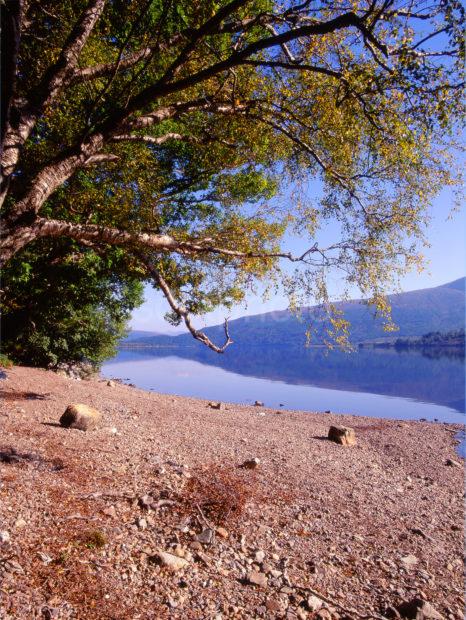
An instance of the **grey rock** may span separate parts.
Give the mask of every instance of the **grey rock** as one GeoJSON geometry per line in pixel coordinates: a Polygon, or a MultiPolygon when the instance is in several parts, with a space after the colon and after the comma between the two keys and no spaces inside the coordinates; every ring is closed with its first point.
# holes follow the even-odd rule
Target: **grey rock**
{"type": "Polygon", "coordinates": [[[200,543],[203,544],[207,544],[207,545],[212,543],[214,536],[215,531],[209,528],[205,528],[207,529],[202,530],[202,532],[196,536],[195,540],[200,543]]]}

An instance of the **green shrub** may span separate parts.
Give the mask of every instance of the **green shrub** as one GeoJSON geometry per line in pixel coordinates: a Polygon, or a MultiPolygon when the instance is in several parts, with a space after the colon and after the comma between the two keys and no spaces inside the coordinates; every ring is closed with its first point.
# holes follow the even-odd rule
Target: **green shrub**
{"type": "Polygon", "coordinates": [[[134,308],[142,302],[142,289],[141,274],[134,270],[121,250],[111,248],[103,255],[98,255],[93,251],[66,240],[60,240],[55,242],[43,241],[32,246],[12,260],[3,272],[2,285],[4,292],[2,314],[2,351],[17,363],[42,367],[55,367],[61,364],[69,365],[86,362],[98,367],[101,362],[114,354],[118,341],[126,332],[126,324],[134,308]]]}

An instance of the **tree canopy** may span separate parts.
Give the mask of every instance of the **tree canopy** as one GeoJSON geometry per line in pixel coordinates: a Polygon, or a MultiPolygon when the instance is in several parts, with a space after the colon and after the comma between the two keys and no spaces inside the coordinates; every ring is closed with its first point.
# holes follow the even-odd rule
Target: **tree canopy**
{"type": "Polygon", "coordinates": [[[173,321],[184,321],[193,336],[219,352],[230,343],[227,327],[225,344],[215,344],[193,326],[190,316],[240,301],[257,282],[283,286],[295,303],[307,293],[326,301],[326,276],[333,267],[384,311],[382,296],[388,281],[418,261],[417,248],[432,198],[443,186],[459,182],[450,159],[463,110],[464,10],[458,0],[308,0],[282,3],[271,0],[62,0],[5,0],[2,13],[2,226],[0,255],[3,265],[40,243],[68,239],[83,253],[99,256],[120,248],[126,261],[165,294],[173,321]],[[291,256],[280,247],[287,229],[309,237],[309,249],[300,256],[291,256]],[[339,237],[324,247],[319,241],[319,228],[331,219],[339,222],[339,237]],[[290,184],[302,189],[286,200],[271,200],[290,184]],[[314,195],[305,189],[309,179],[319,179],[323,189],[314,195]],[[280,271],[284,260],[296,263],[296,271],[280,271]]]}

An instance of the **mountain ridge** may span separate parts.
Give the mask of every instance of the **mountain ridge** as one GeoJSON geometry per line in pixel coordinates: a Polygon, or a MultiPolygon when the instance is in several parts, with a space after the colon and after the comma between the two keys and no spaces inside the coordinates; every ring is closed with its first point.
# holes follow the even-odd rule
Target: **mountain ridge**
{"type": "MultiPolygon", "coordinates": [[[[350,341],[356,343],[379,338],[420,336],[433,331],[446,332],[464,327],[465,307],[465,277],[438,286],[389,295],[393,320],[398,327],[396,332],[384,332],[381,319],[375,317],[365,301],[361,299],[337,302],[336,306],[350,323],[350,341]]],[[[288,310],[273,311],[242,317],[231,321],[229,325],[231,336],[236,344],[261,345],[300,345],[305,343],[305,332],[311,322],[320,327],[320,333],[311,342],[319,345],[322,341],[322,327],[313,316],[318,306],[306,306],[301,309],[301,320],[288,310]]],[[[177,335],[158,335],[131,339],[131,344],[152,346],[194,346],[198,345],[189,333],[177,335]]],[[[202,330],[212,339],[220,342],[224,336],[222,325],[213,325],[202,330]]]]}

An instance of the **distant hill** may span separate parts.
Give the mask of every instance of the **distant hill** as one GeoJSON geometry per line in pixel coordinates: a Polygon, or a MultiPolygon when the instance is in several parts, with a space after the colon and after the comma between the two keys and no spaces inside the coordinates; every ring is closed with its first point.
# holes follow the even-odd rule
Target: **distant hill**
{"type": "Polygon", "coordinates": [[[120,342],[124,343],[133,342],[133,341],[152,337],[161,335],[160,332],[140,330],[130,330],[129,334],[120,342]]]}
{"type": "MultiPolygon", "coordinates": [[[[465,277],[438,287],[418,290],[389,296],[392,309],[392,317],[399,330],[394,333],[384,332],[381,319],[374,317],[373,310],[360,299],[336,304],[350,323],[350,340],[355,343],[390,337],[404,337],[421,336],[429,332],[446,332],[463,328],[465,319],[465,277]]],[[[318,325],[315,306],[302,309],[300,321],[288,310],[272,312],[239,318],[230,322],[230,334],[235,343],[244,345],[261,346],[302,345],[305,341],[305,333],[309,324],[318,325]]],[[[192,336],[188,333],[175,336],[165,336],[161,335],[132,338],[131,344],[162,346],[197,346],[192,336]]],[[[223,338],[223,327],[219,325],[205,328],[205,333],[214,341],[221,342],[223,338]]],[[[314,344],[319,344],[319,338],[312,339],[314,344]]]]}

